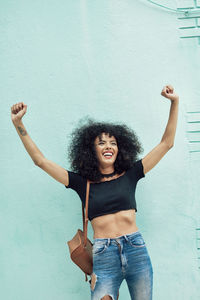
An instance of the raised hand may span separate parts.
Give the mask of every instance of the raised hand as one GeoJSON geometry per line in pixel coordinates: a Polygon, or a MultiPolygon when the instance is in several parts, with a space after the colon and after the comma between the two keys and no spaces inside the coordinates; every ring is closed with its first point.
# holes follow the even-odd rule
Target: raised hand
{"type": "Polygon", "coordinates": [[[177,101],[179,100],[179,96],[174,92],[174,89],[172,85],[167,85],[165,86],[164,86],[161,92],[161,95],[166,98],[170,99],[172,101],[177,101]]]}
{"type": "Polygon", "coordinates": [[[27,105],[22,102],[21,102],[14,104],[11,108],[11,118],[13,123],[15,124],[19,123],[26,112],[27,110],[27,105]]]}

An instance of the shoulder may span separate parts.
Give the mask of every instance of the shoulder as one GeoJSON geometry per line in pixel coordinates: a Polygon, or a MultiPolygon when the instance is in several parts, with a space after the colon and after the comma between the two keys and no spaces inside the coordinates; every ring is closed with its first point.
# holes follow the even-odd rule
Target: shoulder
{"type": "Polygon", "coordinates": [[[81,175],[77,173],[72,171],[68,171],[69,180],[69,184],[67,186],[65,185],[66,188],[71,188],[75,190],[80,189],[84,187],[85,187],[86,183],[87,183],[87,179],[82,176],[81,175]]]}
{"type": "Polygon", "coordinates": [[[145,177],[144,170],[143,166],[142,159],[139,159],[134,162],[132,167],[127,170],[127,175],[133,178],[133,177],[138,180],[144,177],[145,177]]]}

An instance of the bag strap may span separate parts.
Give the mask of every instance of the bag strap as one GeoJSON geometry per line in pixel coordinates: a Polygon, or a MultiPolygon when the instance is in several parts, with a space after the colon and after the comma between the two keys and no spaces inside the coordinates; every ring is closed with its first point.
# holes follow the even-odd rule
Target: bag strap
{"type": "Polygon", "coordinates": [[[88,208],[89,198],[90,182],[91,181],[87,180],[86,196],[85,205],[85,214],[84,211],[84,207],[82,202],[82,210],[83,224],[84,240],[84,247],[86,247],[87,241],[87,235],[88,219],[88,208]]]}
{"type": "MultiPolygon", "coordinates": [[[[86,247],[87,241],[87,234],[88,218],[88,210],[89,194],[90,186],[90,182],[91,181],[87,180],[86,196],[85,205],[85,214],[84,211],[84,206],[82,201],[82,210],[83,224],[84,240],[84,247],[86,247]]],[[[85,272],[85,281],[88,281],[87,275],[85,272]]]]}

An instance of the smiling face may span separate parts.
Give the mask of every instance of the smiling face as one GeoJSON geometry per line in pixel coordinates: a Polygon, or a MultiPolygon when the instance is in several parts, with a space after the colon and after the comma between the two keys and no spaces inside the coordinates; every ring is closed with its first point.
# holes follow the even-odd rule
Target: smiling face
{"type": "Polygon", "coordinates": [[[109,135],[104,133],[102,133],[101,138],[97,137],[96,138],[94,142],[97,158],[98,159],[100,172],[107,174],[114,172],[114,163],[117,157],[118,151],[117,141],[116,140],[114,136],[109,137],[109,135]]]}

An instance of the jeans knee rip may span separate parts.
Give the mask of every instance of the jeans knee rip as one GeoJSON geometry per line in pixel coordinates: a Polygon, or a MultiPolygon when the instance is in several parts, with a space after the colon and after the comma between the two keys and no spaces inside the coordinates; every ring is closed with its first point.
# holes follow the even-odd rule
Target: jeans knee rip
{"type": "Polygon", "coordinates": [[[109,299],[115,300],[109,295],[105,295],[104,297],[99,300],[111,300],[109,299]]]}
{"type": "Polygon", "coordinates": [[[97,279],[97,275],[94,273],[92,273],[91,278],[91,290],[94,291],[97,279]]]}
{"type": "MultiPolygon", "coordinates": [[[[97,275],[94,273],[92,273],[91,278],[91,284],[90,282],[91,286],[91,290],[94,291],[97,280],[97,275]]],[[[112,296],[108,295],[103,296],[100,300],[110,300],[110,299],[114,300],[112,296]]]]}

